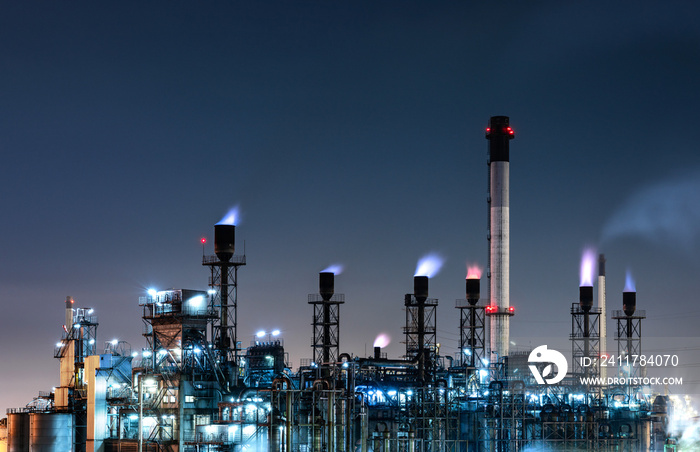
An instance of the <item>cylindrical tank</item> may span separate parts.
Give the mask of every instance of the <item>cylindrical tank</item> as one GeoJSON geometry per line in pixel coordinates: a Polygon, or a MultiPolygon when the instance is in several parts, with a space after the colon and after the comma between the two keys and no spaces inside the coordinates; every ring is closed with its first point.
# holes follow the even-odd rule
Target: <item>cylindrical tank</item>
{"type": "Polygon", "coordinates": [[[330,272],[319,272],[319,292],[323,299],[323,300],[328,301],[333,296],[334,292],[334,273],[330,272]]]}
{"type": "Polygon", "coordinates": [[[29,413],[7,413],[7,420],[8,433],[7,444],[7,452],[29,452],[29,413]]]}
{"type": "Polygon", "coordinates": [[[235,226],[227,224],[215,224],[215,234],[214,243],[215,253],[221,261],[228,262],[234,254],[235,248],[235,226]]]}
{"type": "Polygon", "coordinates": [[[480,279],[474,278],[466,278],[466,298],[470,305],[474,305],[479,302],[480,294],[480,279]]]}
{"type": "Polygon", "coordinates": [[[429,280],[428,276],[414,276],[414,295],[418,301],[424,301],[427,299],[428,295],[429,280]]]}
{"type": "Polygon", "coordinates": [[[582,286],[579,288],[580,296],[580,307],[583,312],[589,312],[592,307],[593,303],[593,286],[582,286]]]}
{"type": "Polygon", "coordinates": [[[63,452],[73,450],[73,415],[68,413],[30,413],[29,418],[29,452],[63,452]]]}

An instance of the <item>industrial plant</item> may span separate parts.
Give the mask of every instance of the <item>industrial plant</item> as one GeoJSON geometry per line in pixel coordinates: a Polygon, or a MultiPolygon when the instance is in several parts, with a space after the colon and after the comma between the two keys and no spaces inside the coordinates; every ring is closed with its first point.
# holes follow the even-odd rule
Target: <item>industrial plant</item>
{"type": "Polygon", "coordinates": [[[578,301],[558,315],[571,317],[570,349],[557,351],[544,344],[525,352],[510,350],[510,322],[518,320],[509,298],[509,146],[515,135],[507,116],[491,116],[485,135],[488,143],[488,262],[482,287],[480,270],[467,273],[463,298],[448,306],[429,296],[430,272],[418,269],[411,292],[403,295],[405,354],[389,358],[378,345],[367,357],[344,349],[339,327],[345,296],[334,292],[336,275],[332,269],[318,274],[319,292],[309,295],[307,308],[312,316],[310,358],[295,370],[290,367],[282,338],[276,334],[261,335],[247,349],[241,346],[238,311],[239,270],[246,265],[246,255],[236,253],[236,225],[225,222],[214,225],[214,254],[202,256],[209,279],[209,290],[174,289],[150,292],[139,301],[147,346],[137,352],[124,342],[107,343],[106,350],[97,350],[98,319],[90,307],[78,307],[70,296],[66,299],[64,333],[53,353],[60,363],[59,383],[51,393],[41,393],[30,406],[7,410],[7,452],[217,452],[260,451],[283,452],[458,452],[555,450],[576,451],[662,451],[674,447],[667,428],[672,405],[668,397],[644,391],[645,366],[625,358],[643,355],[641,332],[646,313],[637,309],[634,288],[626,288],[617,311],[606,304],[604,255],[585,255],[578,301]],[[437,309],[457,309],[459,321],[458,354],[443,356],[436,340],[437,309]],[[607,337],[617,345],[610,355],[626,361],[624,366],[605,366],[607,337]]]}

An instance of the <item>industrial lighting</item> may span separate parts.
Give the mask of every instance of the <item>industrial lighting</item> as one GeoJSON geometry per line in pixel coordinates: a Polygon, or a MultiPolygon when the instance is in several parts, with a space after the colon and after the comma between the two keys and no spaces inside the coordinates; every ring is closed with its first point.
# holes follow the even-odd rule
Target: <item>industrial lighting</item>
{"type": "Polygon", "coordinates": [[[265,331],[261,330],[257,332],[256,335],[259,338],[263,338],[266,333],[265,331]]]}
{"type": "Polygon", "coordinates": [[[271,336],[275,336],[275,337],[280,335],[280,330],[273,330],[271,334],[273,335],[271,336]]]}
{"type": "Polygon", "coordinates": [[[118,340],[116,339],[114,339],[110,342],[112,346],[117,346],[118,344],[118,340]]]}
{"type": "Polygon", "coordinates": [[[157,290],[152,288],[150,289],[148,289],[147,292],[149,296],[154,297],[157,295],[157,290]]]}
{"type": "Polygon", "coordinates": [[[214,295],[218,292],[214,289],[209,289],[208,292],[209,295],[214,295]]]}

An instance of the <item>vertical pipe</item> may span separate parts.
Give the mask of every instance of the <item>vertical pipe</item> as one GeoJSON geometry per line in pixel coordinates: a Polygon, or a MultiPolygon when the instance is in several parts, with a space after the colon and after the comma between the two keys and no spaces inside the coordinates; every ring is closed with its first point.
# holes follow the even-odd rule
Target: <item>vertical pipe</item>
{"type": "Polygon", "coordinates": [[[138,420],[138,452],[143,452],[143,374],[139,372],[138,377],[138,407],[139,411],[138,420]]]}

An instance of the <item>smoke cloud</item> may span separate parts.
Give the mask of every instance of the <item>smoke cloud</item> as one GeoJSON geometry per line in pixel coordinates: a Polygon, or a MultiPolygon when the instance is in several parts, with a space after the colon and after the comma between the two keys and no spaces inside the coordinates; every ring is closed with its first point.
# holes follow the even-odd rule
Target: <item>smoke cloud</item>
{"type": "Polygon", "coordinates": [[[700,243],[700,172],[697,171],[677,178],[661,182],[641,190],[629,198],[615,214],[610,217],[602,230],[602,243],[610,242],[623,237],[638,237],[660,246],[665,246],[675,251],[692,254],[700,243]]]}

